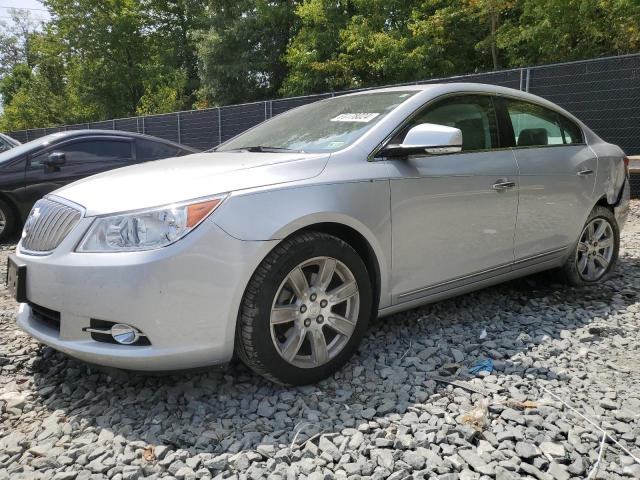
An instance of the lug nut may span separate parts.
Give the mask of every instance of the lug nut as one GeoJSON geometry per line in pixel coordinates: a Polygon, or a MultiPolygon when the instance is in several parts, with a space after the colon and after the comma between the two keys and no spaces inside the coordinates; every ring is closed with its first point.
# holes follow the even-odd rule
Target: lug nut
{"type": "Polygon", "coordinates": [[[308,310],[307,309],[306,305],[302,305],[300,308],[300,312],[303,313],[304,313],[308,310]]]}
{"type": "Polygon", "coordinates": [[[304,323],[305,327],[309,327],[311,323],[311,319],[308,318],[304,320],[304,323]]]}
{"type": "Polygon", "coordinates": [[[324,320],[324,317],[321,315],[319,315],[316,320],[318,324],[322,324],[324,320]]]}
{"type": "Polygon", "coordinates": [[[314,293],[312,293],[310,297],[311,302],[312,301],[315,301],[317,297],[318,296],[314,293]]]}
{"type": "Polygon", "coordinates": [[[320,306],[323,308],[325,308],[326,307],[328,303],[326,299],[324,299],[320,302],[320,306]]]}

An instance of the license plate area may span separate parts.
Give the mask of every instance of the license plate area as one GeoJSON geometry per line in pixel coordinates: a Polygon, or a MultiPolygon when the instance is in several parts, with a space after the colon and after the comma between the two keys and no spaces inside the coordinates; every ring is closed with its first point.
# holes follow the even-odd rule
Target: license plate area
{"type": "Polygon", "coordinates": [[[26,293],[26,265],[19,264],[13,254],[8,257],[6,281],[7,287],[12,297],[19,303],[23,303],[27,302],[26,293]]]}

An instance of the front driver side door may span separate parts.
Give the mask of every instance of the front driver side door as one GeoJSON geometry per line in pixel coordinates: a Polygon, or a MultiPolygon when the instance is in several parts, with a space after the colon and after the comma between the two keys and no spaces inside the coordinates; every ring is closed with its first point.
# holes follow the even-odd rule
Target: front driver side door
{"type": "Polygon", "coordinates": [[[462,95],[446,98],[428,106],[392,139],[390,143],[400,143],[411,126],[422,123],[438,124],[459,128],[463,136],[463,148],[461,153],[387,160],[390,170],[392,230],[392,257],[393,267],[392,302],[397,303],[413,300],[473,282],[508,269],[514,259],[514,235],[518,202],[517,179],[517,166],[512,150],[500,148],[496,115],[491,95],[462,95]]]}

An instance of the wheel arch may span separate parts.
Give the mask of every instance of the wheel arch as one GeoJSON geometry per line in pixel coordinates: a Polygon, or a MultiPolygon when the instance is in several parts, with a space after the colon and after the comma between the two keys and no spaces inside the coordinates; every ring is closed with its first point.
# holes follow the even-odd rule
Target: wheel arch
{"type": "Polygon", "coordinates": [[[605,207],[613,212],[614,210],[614,204],[610,203],[610,202],[607,197],[607,195],[602,195],[596,202],[593,206],[591,210],[596,207],[599,206],[605,207]]]}
{"type": "Polygon", "coordinates": [[[0,192],[0,200],[4,201],[8,205],[12,212],[16,221],[16,228],[19,228],[22,223],[23,223],[24,219],[18,206],[14,200],[8,195],[4,192],[0,192]]]}
{"type": "Polygon", "coordinates": [[[351,246],[358,254],[362,259],[366,266],[373,289],[373,310],[376,314],[380,304],[381,288],[381,272],[378,258],[373,248],[367,239],[356,229],[342,223],[334,222],[322,222],[311,224],[297,230],[289,235],[287,238],[306,232],[314,231],[332,235],[342,240],[351,246]]]}

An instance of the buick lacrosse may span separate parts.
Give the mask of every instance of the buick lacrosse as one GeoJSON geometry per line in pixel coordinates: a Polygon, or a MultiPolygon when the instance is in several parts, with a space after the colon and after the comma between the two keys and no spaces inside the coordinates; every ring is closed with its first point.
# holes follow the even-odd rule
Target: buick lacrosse
{"type": "Polygon", "coordinates": [[[207,152],[123,168],[66,185],[36,203],[29,215],[16,253],[8,259],[8,284],[19,304],[18,326],[43,343],[87,362],[134,370],[173,370],[227,362],[235,352],[252,370],[282,384],[311,384],[331,374],[353,355],[371,319],[539,271],[557,268],[572,285],[585,285],[604,280],[616,264],[621,229],[627,215],[629,199],[627,160],[621,149],[602,140],[574,116],[543,98],[507,88],[459,83],[378,89],[333,97],[283,113],[207,152]]]}

